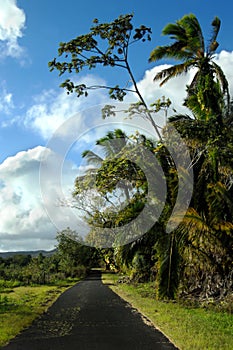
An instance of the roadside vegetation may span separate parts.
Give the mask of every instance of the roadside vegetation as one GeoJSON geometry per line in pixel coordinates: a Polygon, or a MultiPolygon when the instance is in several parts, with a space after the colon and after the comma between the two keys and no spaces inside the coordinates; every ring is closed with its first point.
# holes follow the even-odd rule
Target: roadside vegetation
{"type": "Polygon", "coordinates": [[[57,245],[56,250],[46,256],[40,253],[35,258],[30,255],[16,254],[7,258],[0,257],[0,289],[1,287],[1,282],[4,285],[10,283],[16,286],[39,285],[59,285],[62,283],[66,283],[65,281],[70,278],[81,278],[85,276],[90,268],[94,266],[98,266],[100,257],[99,257],[97,249],[84,245],[82,240],[75,232],[68,228],[67,228],[62,231],[57,233],[57,245]]]}
{"type": "MultiPolygon", "coordinates": [[[[146,317],[145,322],[151,322],[156,328],[160,330],[181,350],[201,350],[205,349],[212,350],[228,350],[233,348],[233,315],[225,311],[220,312],[210,301],[208,305],[204,304],[202,306],[188,305],[175,301],[167,301],[155,300],[155,284],[151,282],[143,283],[123,283],[125,277],[115,273],[103,273],[102,277],[103,283],[108,285],[112,290],[135,308],[146,317]]],[[[233,300],[228,300],[228,312],[232,307],[233,300]]]]}

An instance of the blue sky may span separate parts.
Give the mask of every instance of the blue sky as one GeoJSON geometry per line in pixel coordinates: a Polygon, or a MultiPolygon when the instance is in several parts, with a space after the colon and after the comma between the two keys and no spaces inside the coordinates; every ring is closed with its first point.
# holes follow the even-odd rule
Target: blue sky
{"type": "MultiPolygon", "coordinates": [[[[216,15],[221,19],[222,24],[218,40],[220,44],[216,59],[226,73],[232,90],[233,73],[231,73],[233,61],[232,16],[233,5],[228,1],[179,0],[155,1],[111,1],[97,0],[82,1],[70,0],[62,1],[48,0],[0,0],[0,77],[0,202],[0,251],[32,249],[52,249],[55,243],[54,238],[57,230],[69,224],[75,229],[77,217],[67,209],[65,221],[58,219],[59,215],[52,200],[47,205],[48,216],[44,208],[39,180],[40,161],[47,144],[59,126],[76,113],[101,103],[109,102],[104,92],[92,93],[91,98],[77,100],[74,96],[67,96],[58,85],[63,81],[56,72],[49,73],[48,62],[56,56],[59,42],[69,40],[88,31],[94,17],[104,22],[110,21],[122,14],[134,13],[133,23],[137,25],[144,24],[152,28],[152,42],[138,45],[132,50],[130,61],[142,92],[149,100],[158,98],[165,94],[173,100],[179,108],[182,104],[185,85],[188,81],[188,76],[159,90],[158,86],[152,85],[151,78],[158,67],[148,63],[149,54],[154,47],[168,42],[168,38],[161,36],[161,31],[166,24],[180,18],[185,14],[194,13],[201,23],[206,39],[210,33],[211,22],[216,15]]],[[[118,78],[123,82],[125,77],[117,71],[97,70],[82,73],[81,79],[88,79],[93,82],[117,83],[118,78]]],[[[70,189],[77,170],[75,162],[67,161],[63,168],[65,186],[70,189]]],[[[58,197],[53,180],[49,179],[46,186],[49,198],[58,197]],[[52,187],[54,192],[49,192],[52,187]]],[[[94,138],[86,135],[86,148],[94,138]]],[[[79,152],[82,148],[79,144],[76,148],[79,152]]],[[[157,66],[168,63],[161,61],[157,66]]],[[[79,120],[81,126],[82,120],[80,115],[79,120]]]]}

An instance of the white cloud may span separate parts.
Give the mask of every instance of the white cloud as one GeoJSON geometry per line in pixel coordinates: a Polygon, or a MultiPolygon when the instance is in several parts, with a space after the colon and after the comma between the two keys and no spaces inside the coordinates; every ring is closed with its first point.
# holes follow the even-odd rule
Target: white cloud
{"type": "Polygon", "coordinates": [[[26,19],[24,11],[17,6],[17,0],[0,0],[0,9],[1,7],[0,16],[0,42],[1,56],[3,57],[5,56],[20,57],[24,49],[19,45],[18,40],[20,38],[23,36],[23,30],[25,26],[25,21],[26,19]]]}
{"type": "MultiPolygon", "coordinates": [[[[101,91],[95,90],[95,92],[91,92],[88,98],[79,98],[74,94],[68,95],[64,89],[59,91],[51,90],[44,91],[40,96],[35,97],[35,103],[32,107],[28,109],[24,122],[25,126],[32,128],[40,134],[45,140],[52,136],[55,131],[67,120],[79,112],[96,104],[105,103],[107,102],[106,94],[101,91]]],[[[105,83],[102,79],[89,75],[85,77],[85,83],[88,85],[104,85],[105,83]]],[[[80,124],[83,122],[80,117],[80,124]]],[[[78,82],[82,84],[82,81],[78,82]]]]}
{"type": "Polygon", "coordinates": [[[0,250],[7,250],[52,249],[56,243],[54,239],[58,228],[59,230],[69,226],[76,230],[78,223],[78,219],[69,208],[63,208],[57,203],[62,196],[68,196],[72,188],[77,172],[71,162],[64,161],[63,170],[63,183],[61,192],[58,174],[49,173],[52,176],[43,177],[43,187],[39,180],[39,171],[41,162],[46,156],[54,162],[58,161],[58,156],[54,155],[52,151],[40,146],[36,148],[17,153],[15,156],[7,158],[0,166],[0,208],[1,212],[0,229],[0,250]],[[46,208],[49,213],[49,217],[45,209],[43,199],[44,196],[48,196],[49,200],[46,204],[46,208]],[[47,192],[41,194],[41,188],[47,192]],[[60,227],[55,227],[55,223],[60,227]]]}
{"type": "Polygon", "coordinates": [[[184,99],[186,94],[185,89],[186,91],[186,85],[189,84],[195,72],[192,70],[185,75],[182,75],[170,80],[162,86],[158,85],[161,83],[153,80],[156,74],[162,70],[167,68],[172,65],[160,65],[146,71],[144,76],[142,80],[138,84],[140,90],[147,103],[152,103],[163,96],[170,99],[172,102],[172,107],[176,109],[179,113],[187,113],[188,110],[183,106],[184,99]]]}

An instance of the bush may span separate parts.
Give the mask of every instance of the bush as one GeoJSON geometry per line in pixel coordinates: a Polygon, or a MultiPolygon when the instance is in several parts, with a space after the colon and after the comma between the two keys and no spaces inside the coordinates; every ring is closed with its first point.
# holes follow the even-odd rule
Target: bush
{"type": "Polygon", "coordinates": [[[9,289],[17,287],[21,285],[22,283],[20,281],[14,280],[0,280],[0,291],[4,291],[5,289],[9,289]]]}

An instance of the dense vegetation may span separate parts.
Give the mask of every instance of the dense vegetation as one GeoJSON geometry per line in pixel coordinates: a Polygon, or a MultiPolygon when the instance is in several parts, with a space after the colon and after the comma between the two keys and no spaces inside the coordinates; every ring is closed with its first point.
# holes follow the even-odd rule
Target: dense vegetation
{"type": "MultiPolygon", "coordinates": [[[[147,199],[148,187],[146,176],[130,159],[130,154],[136,145],[141,144],[151,152],[162,168],[167,185],[167,198],[161,216],[147,233],[127,244],[121,245],[119,235],[112,238],[112,248],[105,251],[114,267],[130,276],[133,281],[156,280],[156,297],[173,299],[178,296],[200,299],[213,298],[222,300],[232,294],[233,281],[232,270],[233,226],[232,222],[233,204],[232,168],[233,150],[233,112],[227,80],[221,68],[214,60],[214,55],[218,46],[217,38],[221,23],[218,17],[213,19],[211,36],[206,45],[201,27],[195,15],[186,15],[175,23],[169,24],[163,29],[163,34],[171,37],[171,44],[157,47],[152,51],[149,61],[154,62],[165,58],[177,60],[177,64],[158,73],[154,78],[164,84],[170,79],[187,72],[193,67],[197,70],[192,81],[187,87],[187,95],[183,103],[191,112],[187,115],[173,114],[161,133],[152,114],[165,111],[166,115],[171,101],[165,98],[158,100],[149,106],[139,90],[128,59],[128,52],[133,43],[151,41],[151,29],[143,25],[134,29],[132,22],[132,15],[121,16],[111,23],[100,23],[96,19],[89,33],[78,37],[69,42],[60,44],[59,56],[65,55],[65,61],[59,62],[55,59],[49,63],[51,70],[57,69],[61,75],[74,72],[78,74],[85,68],[93,69],[97,66],[106,66],[126,71],[132,83],[131,89],[117,86],[90,86],[75,83],[70,79],[66,79],[61,85],[70,93],[87,96],[90,89],[102,88],[107,89],[111,98],[122,102],[126,94],[133,92],[138,96],[138,102],[132,104],[127,112],[130,117],[141,115],[150,122],[155,132],[155,137],[152,141],[144,135],[128,135],[122,130],[110,131],[106,136],[96,142],[102,152],[95,154],[90,149],[82,154],[92,166],[85,176],[77,177],[74,192],[77,208],[84,210],[88,221],[92,228],[87,238],[88,242],[98,246],[104,245],[104,228],[114,228],[123,226],[137,217],[144,207],[147,199]],[[179,185],[179,176],[178,171],[164,141],[166,133],[172,136],[173,127],[177,130],[186,144],[191,158],[190,168],[193,172],[193,193],[189,207],[181,223],[171,232],[166,232],[166,226],[176,202],[179,185]],[[98,196],[90,202],[88,194],[95,177],[98,196]],[[126,206],[122,210],[122,198],[128,201],[126,206]],[[109,201],[99,209],[101,199],[109,201]]],[[[103,107],[103,118],[115,115],[114,106],[103,107]]],[[[155,199],[155,208],[161,199],[158,195],[155,199]]],[[[179,150],[179,146],[177,142],[174,146],[179,150]]]]}
{"type": "Polygon", "coordinates": [[[118,274],[105,272],[102,276],[103,282],[109,285],[111,289],[118,294],[146,317],[146,323],[151,322],[163,332],[179,349],[190,350],[201,350],[205,349],[218,350],[228,350],[233,347],[232,324],[233,317],[232,313],[232,303],[226,303],[225,310],[230,312],[216,312],[216,305],[210,303],[206,308],[203,301],[203,307],[196,307],[194,305],[178,303],[171,301],[155,300],[154,282],[138,283],[135,288],[135,284],[118,283],[122,280],[118,274]]]}

